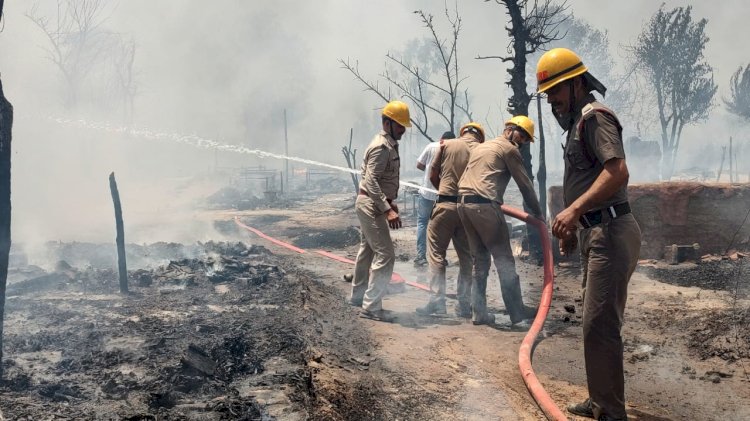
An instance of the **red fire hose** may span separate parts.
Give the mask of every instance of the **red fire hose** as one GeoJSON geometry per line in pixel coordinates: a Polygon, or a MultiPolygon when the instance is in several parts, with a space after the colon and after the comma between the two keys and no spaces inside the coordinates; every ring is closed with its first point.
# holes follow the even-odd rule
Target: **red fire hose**
{"type": "Polygon", "coordinates": [[[522,377],[529,391],[548,419],[558,421],[566,421],[567,418],[544,389],[535,374],[531,362],[531,354],[534,342],[542,328],[550,307],[553,290],[554,274],[551,244],[546,225],[540,220],[522,211],[502,204],[501,209],[505,214],[525,222],[527,226],[532,225],[539,230],[542,244],[544,276],[542,293],[537,314],[519,349],[519,366],[522,377]]]}
{"type": "MultiPolygon", "coordinates": [[[[553,290],[554,274],[551,244],[546,225],[541,221],[525,212],[502,204],[501,210],[507,215],[523,221],[528,225],[532,225],[539,230],[542,243],[544,266],[544,277],[542,293],[537,314],[519,349],[519,366],[522,377],[530,393],[549,420],[567,421],[567,417],[561,411],[544,389],[534,373],[531,362],[531,355],[533,344],[542,328],[550,307],[553,290]]],[[[306,251],[287,243],[271,237],[254,228],[248,226],[240,222],[239,218],[235,218],[235,223],[239,226],[248,230],[276,244],[299,253],[306,253],[306,251]]],[[[323,256],[346,263],[354,264],[352,260],[321,250],[314,251],[323,256]]],[[[423,285],[406,281],[399,275],[394,272],[392,282],[396,283],[403,282],[408,285],[429,291],[429,288],[423,285]]]]}
{"type": "MultiPolygon", "coordinates": [[[[254,228],[246,225],[240,222],[239,218],[235,217],[235,223],[239,226],[275,244],[301,254],[307,253],[307,251],[285,242],[269,236],[254,228]]],[[[402,283],[423,290],[430,291],[429,287],[421,284],[407,281],[399,274],[394,272],[391,279],[391,284],[400,284],[402,283]]],[[[315,250],[315,252],[323,256],[345,263],[354,264],[355,262],[349,259],[321,250],[315,250]]]]}

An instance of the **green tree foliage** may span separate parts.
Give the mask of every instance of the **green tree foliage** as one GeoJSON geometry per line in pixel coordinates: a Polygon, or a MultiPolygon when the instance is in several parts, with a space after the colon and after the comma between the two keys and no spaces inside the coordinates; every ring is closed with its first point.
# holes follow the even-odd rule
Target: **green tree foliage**
{"type": "Polygon", "coordinates": [[[741,65],[732,76],[730,79],[730,83],[731,97],[728,99],[724,99],[725,104],[730,112],[746,120],[750,120],[750,63],[743,69],[741,65]]]}
{"type": "Polygon", "coordinates": [[[686,125],[704,121],[708,116],[714,104],[713,99],[718,88],[714,82],[712,66],[706,61],[703,53],[709,40],[705,32],[707,20],[694,21],[691,14],[692,7],[679,7],[667,12],[662,5],[645,26],[632,50],[640,71],[646,76],[654,92],[661,130],[663,159],[662,177],[668,180],[671,176],[674,168],[676,154],[679,148],[682,131],[686,125]]]}

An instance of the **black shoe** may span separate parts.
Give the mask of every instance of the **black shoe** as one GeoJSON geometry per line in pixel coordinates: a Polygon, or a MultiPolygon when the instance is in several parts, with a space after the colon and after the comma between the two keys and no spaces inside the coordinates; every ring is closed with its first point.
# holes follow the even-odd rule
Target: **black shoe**
{"type": "Polygon", "coordinates": [[[395,318],[388,310],[379,310],[373,311],[365,310],[361,311],[359,315],[360,317],[383,322],[391,323],[395,321],[395,318]]]}
{"type": "Polygon", "coordinates": [[[613,418],[606,415],[601,415],[598,420],[599,421],[628,421],[627,416],[624,418],[613,418]]]}
{"type": "MultiPolygon", "coordinates": [[[[586,417],[594,419],[594,415],[592,407],[590,397],[584,401],[580,403],[576,404],[572,404],[567,406],[567,411],[575,415],[586,417]]],[[[600,420],[602,419],[600,416],[600,420]]]]}
{"type": "Polygon", "coordinates": [[[443,315],[447,314],[446,303],[444,302],[430,302],[424,306],[416,309],[415,312],[420,315],[443,315]]]}
{"type": "Polygon", "coordinates": [[[488,313],[486,313],[486,314],[479,318],[475,320],[472,320],[473,325],[491,325],[495,323],[495,318],[494,314],[488,313]]]}
{"type": "Polygon", "coordinates": [[[423,267],[427,265],[428,263],[429,262],[425,259],[427,258],[415,258],[413,262],[414,267],[423,267]]]}
{"type": "Polygon", "coordinates": [[[463,304],[459,303],[455,308],[455,312],[457,317],[464,318],[470,318],[472,317],[472,313],[471,306],[467,304],[463,304]]]}
{"type": "Polygon", "coordinates": [[[362,299],[358,300],[350,298],[345,301],[351,306],[356,307],[362,307],[363,304],[363,300],[362,299]]]}
{"type": "Polygon", "coordinates": [[[522,305],[521,315],[515,314],[511,316],[511,324],[516,324],[524,320],[532,320],[536,317],[537,309],[533,307],[522,305]]]}

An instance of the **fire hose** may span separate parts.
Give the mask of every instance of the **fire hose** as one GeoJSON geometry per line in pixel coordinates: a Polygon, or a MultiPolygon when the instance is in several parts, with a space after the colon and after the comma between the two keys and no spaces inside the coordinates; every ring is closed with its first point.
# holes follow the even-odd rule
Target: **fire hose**
{"type": "MultiPolygon", "coordinates": [[[[530,393],[547,418],[556,421],[564,421],[568,419],[557,406],[543,387],[536,376],[531,363],[531,355],[534,343],[545,322],[550,307],[553,290],[554,275],[551,243],[545,223],[523,211],[502,204],[501,209],[505,214],[525,222],[527,226],[531,225],[539,230],[542,244],[544,278],[541,297],[536,316],[519,349],[519,366],[522,377],[530,393]]],[[[306,251],[277,239],[271,237],[254,228],[247,226],[235,218],[235,223],[239,226],[252,232],[273,243],[299,253],[306,253],[306,251]]],[[[355,264],[352,260],[321,250],[314,251],[325,257],[346,263],[355,264]]],[[[401,282],[420,289],[430,291],[423,285],[406,281],[399,275],[394,273],[392,281],[397,283],[401,282]]]]}
{"type": "Polygon", "coordinates": [[[519,368],[523,379],[530,393],[549,420],[564,421],[568,419],[557,406],[538,380],[532,367],[531,358],[534,343],[543,326],[549,310],[552,298],[554,278],[553,261],[551,243],[545,223],[523,211],[502,204],[501,209],[505,214],[525,222],[527,226],[532,225],[539,231],[542,244],[544,277],[541,297],[536,316],[519,349],[519,368]]]}

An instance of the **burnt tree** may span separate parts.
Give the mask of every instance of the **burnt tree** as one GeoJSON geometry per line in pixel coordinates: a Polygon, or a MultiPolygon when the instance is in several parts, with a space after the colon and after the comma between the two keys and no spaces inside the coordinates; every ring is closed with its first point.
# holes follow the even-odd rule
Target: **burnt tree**
{"type": "MultiPolygon", "coordinates": [[[[13,118],[13,108],[9,101],[5,98],[1,79],[0,81],[0,381],[3,376],[3,337],[5,297],[11,240],[11,142],[13,118]]],[[[3,0],[0,0],[0,22],[3,18],[3,0]]]]}
{"type": "MultiPolygon", "coordinates": [[[[558,29],[560,25],[568,19],[566,3],[557,4],[549,0],[539,1],[517,0],[495,0],[496,3],[505,6],[509,19],[506,29],[510,38],[506,51],[506,55],[480,56],[476,59],[499,59],[504,63],[511,63],[511,67],[507,71],[511,79],[505,83],[512,89],[512,94],[508,101],[507,110],[511,116],[520,115],[529,116],[529,106],[532,96],[528,91],[526,79],[527,57],[544,48],[545,45],[562,38],[558,29]]],[[[529,233],[529,250],[531,258],[539,262],[542,258],[541,242],[537,232],[532,229],[529,233]]],[[[526,171],[533,183],[534,177],[530,145],[526,144],[520,148],[526,171]]],[[[524,209],[528,212],[528,207],[524,203],[524,209]]],[[[542,177],[546,180],[546,174],[542,177]]]]}
{"type": "Polygon", "coordinates": [[[709,39],[705,30],[707,19],[694,21],[691,14],[692,7],[678,7],[670,11],[665,10],[663,4],[645,26],[638,38],[636,45],[630,48],[638,68],[650,83],[656,97],[656,105],[661,129],[663,160],[662,171],[662,178],[668,181],[672,176],[684,126],[706,120],[713,105],[713,99],[717,90],[713,77],[713,69],[704,56],[704,51],[709,39]]]}
{"type": "Polygon", "coordinates": [[[547,180],[546,167],[546,147],[543,122],[542,117],[542,113],[541,96],[536,94],[538,120],[539,140],[539,168],[537,174],[539,189],[539,196],[542,212],[542,216],[546,218],[547,208],[547,199],[546,184],[547,180]]]}
{"type": "Polygon", "coordinates": [[[726,106],[729,111],[747,121],[750,121],[750,63],[743,69],[741,65],[730,78],[730,85],[731,95],[729,99],[725,98],[724,101],[726,106]]]}
{"type": "Polygon", "coordinates": [[[88,105],[99,109],[103,107],[115,110],[121,107],[125,123],[131,126],[134,110],[134,99],[137,93],[136,73],[134,68],[136,49],[134,38],[105,29],[109,15],[116,4],[110,0],[57,0],[56,13],[49,15],[40,12],[38,3],[35,2],[25,14],[46,37],[47,41],[42,47],[60,74],[63,90],[63,105],[70,108],[82,105],[88,105]]]}
{"type": "Polygon", "coordinates": [[[340,59],[341,67],[352,73],[357,80],[364,85],[366,91],[371,91],[385,102],[398,98],[402,98],[411,103],[411,123],[430,142],[437,140],[430,135],[430,123],[432,116],[446,125],[439,130],[441,134],[447,126],[454,133],[460,124],[460,115],[464,115],[469,121],[473,120],[470,107],[468,90],[461,86],[466,77],[462,76],[458,56],[458,42],[462,21],[457,8],[452,12],[445,8],[445,16],[450,26],[450,37],[446,39],[442,38],[433,21],[433,16],[421,10],[414,11],[431,34],[422,45],[412,45],[413,58],[403,54],[397,55],[389,52],[385,55],[392,68],[387,67],[379,76],[387,83],[384,88],[376,81],[370,81],[359,71],[358,63],[340,59]]]}

